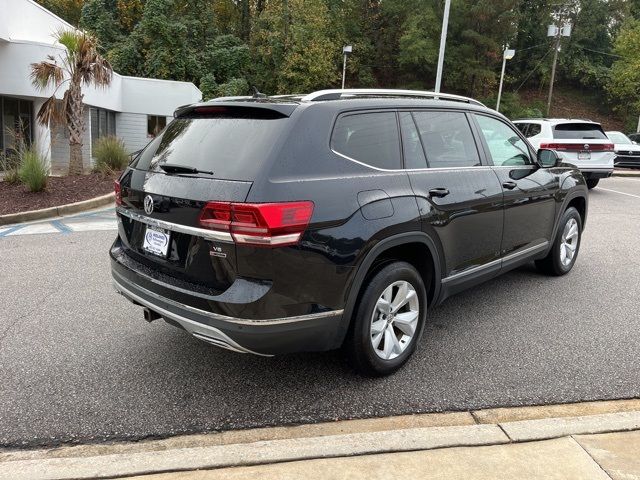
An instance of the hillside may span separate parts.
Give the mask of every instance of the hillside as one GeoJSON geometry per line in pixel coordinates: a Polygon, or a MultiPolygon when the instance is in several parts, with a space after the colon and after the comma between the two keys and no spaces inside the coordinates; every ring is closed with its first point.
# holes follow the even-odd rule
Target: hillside
{"type": "MultiPolygon", "coordinates": [[[[549,117],[573,118],[586,119],[592,120],[601,123],[605,130],[611,130],[626,131],[623,120],[608,108],[606,97],[601,97],[592,93],[578,90],[574,90],[566,89],[557,89],[554,93],[553,101],[551,111],[549,117]]],[[[522,104],[529,106],[546,106],[547,92],[541,92],[537,90],[520,91],[520,97],[522,104]]]]}

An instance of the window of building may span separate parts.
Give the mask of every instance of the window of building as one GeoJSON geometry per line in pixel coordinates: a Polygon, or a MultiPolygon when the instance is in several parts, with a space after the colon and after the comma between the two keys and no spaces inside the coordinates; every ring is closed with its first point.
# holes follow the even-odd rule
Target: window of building
{"type": "Polygon", "coordinates": [[[147,137],[153,138],[157,136],[166,126],[166,117],[162,116],[148,115],[147,118],[147,137]]]}
{"type": "Polygon", "coordinates": [[[345,156],[376,168],[387,169],[401,169],[399,132],[395,112],[371,112],[373,113],[349,114],[339,117],[333,130],[331,144],[333,150],[345,156]]]}
{"type": "Polygon", "coordinates": [[[425,151],[427,162],[430,168],[461,167],[477,166],[481,165],[475,141],[469,124],[465,114],[461,112],[421,111],[413,114],[425,151]]]}
{"type": "Polygon", "coordinates": [[[0,96],[0,154],[6,155],[11,154],[16,150],[20,143],[27,145],[31,144],[33,132],[33,102],[10,97],[4,97],[0,96]]]}
{"type": "Polygon", "coordinates": [[[90,111],[91,125],[91,133],[92,147],[99,138],[107,136],[116,136],[116,113],[112,111],[104,109],[91,107],[90,111]]]}

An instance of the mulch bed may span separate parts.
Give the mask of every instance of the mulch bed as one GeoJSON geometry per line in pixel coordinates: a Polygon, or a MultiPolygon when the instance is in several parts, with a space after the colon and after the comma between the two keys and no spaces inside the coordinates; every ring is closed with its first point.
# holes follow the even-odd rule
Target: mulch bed
{"type": "Polygon", "coordinates": [[[0,180],[0,215],[15,213],[63,205],[89,199],[112,192],[114,187],[114,180],[119,176],[120,172],[109,175],[99,173],[77,176],[49,177],[46,189],[42,192],[33,193],[28,191],[24,185],[20,184],[13,185],[0,180]]]}

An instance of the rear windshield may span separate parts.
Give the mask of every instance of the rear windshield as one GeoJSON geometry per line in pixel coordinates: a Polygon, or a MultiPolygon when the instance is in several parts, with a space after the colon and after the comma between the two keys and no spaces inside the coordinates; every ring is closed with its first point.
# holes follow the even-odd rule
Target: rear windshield
{"type": "Polygon", "coordinates": [[[207,172],[212,172],[215,178],[234,180],[253,180],[273,146],[284,131],[288,118],[276,112],[262,111],[257,113],[251,109],[238,109],[232,112],[207,114],[193,114],[175,119],[148,145],[132,164],[135,169],[163,172],[160,165],[171,164],[190,167],[207,172]]]}
{"type": "Polygon", "coordinates": [[[605,134],[600,125],[588,123],[563,123],[555,126],[553,130],[555,139],[607,139],[605,134]]]}

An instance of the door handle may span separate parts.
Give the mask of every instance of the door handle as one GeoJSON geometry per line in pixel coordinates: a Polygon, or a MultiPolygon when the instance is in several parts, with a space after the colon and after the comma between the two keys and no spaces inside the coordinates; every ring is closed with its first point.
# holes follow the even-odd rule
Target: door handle
{"type": "Polygon", "coordinates": [[[512,190],[516,188],[518,183],[510,181],[506,181],[501,185],[505,188],[509,190],[512,190]]]}
{"type": "Polygon", "coordinates": [[[450,193],[448,189],[444,188],[434,188],[429,190],[429,196],[433,197],[437,197],[441,198],[446,196],[450,193]]]}

